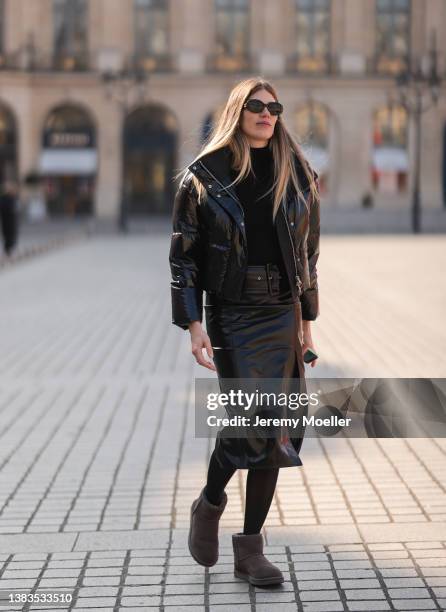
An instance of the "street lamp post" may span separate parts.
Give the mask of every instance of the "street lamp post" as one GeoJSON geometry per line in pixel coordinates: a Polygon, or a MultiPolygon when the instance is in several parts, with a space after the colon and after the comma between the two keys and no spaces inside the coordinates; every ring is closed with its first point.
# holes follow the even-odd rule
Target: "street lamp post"
{"type": "Polygon", "coordinates": [[[120,69],[109,69],[101,71],[101,78],[105,88],[105,92],[108,99],[112,99],[117,103],[120,113],[121,135],[121,179],[120,202],[118,221],[118,227],[121,232],[128,233],[128,218],[129,214],[128,205],[128,201],[125,182],[123,135],[126,117],[131,104],[135,98],[134,91],[137,90],[137,97],[139,102],[144,101],[146,93],[146,87],[148,80],[147,72],[133,64],[132,66],[120,69]]]}
{"type": "Polygon", "coordinates": [[[417,58],[410,67],[400,72],[396,78],[396,82],[399,98],[399,102],[406,110],[414,125],[414,170],[411,213],[412,219],[412,231],[418,234],[421,230],[420,218],[421,214],[420,179],[421,173],[421,145],[422,115],[433,106],[437,104],[440,92],[441,80],[438,70],[436,40],[436,34],[434,30],[431,34],[431,45],[426,64],[417,58]]]}

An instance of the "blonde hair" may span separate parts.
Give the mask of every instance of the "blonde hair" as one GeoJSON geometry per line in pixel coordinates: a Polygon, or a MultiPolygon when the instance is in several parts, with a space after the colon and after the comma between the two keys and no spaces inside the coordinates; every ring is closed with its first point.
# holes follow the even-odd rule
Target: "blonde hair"
{"type": "MultiPolygon", "coordinates": [[[[278,101],[277,93],[271,83],[259,77],[253,77],[240,82],[232,89],[218,121],[211,131],[204,146],[192,163],[196,162],[200,157],[228,145],[232,153],[233,167],[238,173],[231,185],[238,183],[249,174],[252,170],[249,142],[239,123],[243,109],[243,105],[251,95],[262,89],[267,91],[278,101]]],[[[274,161],[274,182],[270,191],[274,191],[273,218],[276,215],[282,200],[286,195],[290,181],[298,195],[303,196],[299,182],[293,158],[293,154],[297,157],[308,181],[313,199],[319,196],[312,170],[299,145],[292,137],[285,126],[281,114],[276,122],[273,134],[269,142],[269,147],[272,153],[274,161]]],[[[206,190],[197,177],[191,173],[191,179],[197,191],[199,204],[202,200],[206,190]]],[[[187,167],[174,177],[187,176],[188,171],[187,167]]]]}

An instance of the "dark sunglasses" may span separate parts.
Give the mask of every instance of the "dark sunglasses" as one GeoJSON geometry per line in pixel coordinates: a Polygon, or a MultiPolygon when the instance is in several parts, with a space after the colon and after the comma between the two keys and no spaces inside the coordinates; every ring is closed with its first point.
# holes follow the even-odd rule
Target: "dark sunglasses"
{"type": "Polygon", "coordinates": [[[250,99],[242,106],[251,112],[256,113],[261,113],[267,107],[269,112],[272,116],[279,116],[283,111],[283,106],[280,102],[274,101],[266,103],[258,99],[250,99]]]}

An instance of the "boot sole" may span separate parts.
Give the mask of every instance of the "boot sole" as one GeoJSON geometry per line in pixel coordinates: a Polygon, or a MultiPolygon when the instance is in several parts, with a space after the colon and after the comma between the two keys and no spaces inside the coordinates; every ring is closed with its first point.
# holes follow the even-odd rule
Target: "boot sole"
{"type": "Polygon", "coordinates": [[[241,572],[237,570],[234,570],[234,576],[241,579],[246,581],[255,586],[269,585],[273,585],[280,584],[284,582],[284,576],[273,578],[255,578],[247,574],[241,572]]]}
{"type": "MultiPolygon", "coordinates": [[[[206,567],[211,567],[215,565],[218,559],[213,563],[204,563],[196,557],[192,551],[191,542],[192,529],[190,526],[189,530],[188,541],[188,545],[189,551],[194,560],[200,565],[206,567]]],[[[191,505],[190,516],[190,525],[192,525],[192,521],[193,509],[191,505]]]]}

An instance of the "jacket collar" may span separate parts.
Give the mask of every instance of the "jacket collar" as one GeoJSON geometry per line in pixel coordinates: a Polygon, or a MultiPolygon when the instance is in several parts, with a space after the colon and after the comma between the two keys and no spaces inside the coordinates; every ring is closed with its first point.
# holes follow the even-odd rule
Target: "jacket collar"
{"type": "MultiPolygon", "coordinates": [[[[210,172],[213,177],[227,189],[236,200],[238,199],[233,187],[227,187],[231,182],[231,161],[232,155],[229,145],[225,146],[204,155],[199,158],[195,164],[192,164],[187,168],[196,175],[197,167],[193,168],[197,164],[202,167],[199,162],[210,172]]],[[[302,191],[306,191],[309,187],[309,183],[302,165],[297,156],[293,156],[297,175],[302,191]]],[[[317,180],[318,174],[310,165],[310,169],[317,180]]]]}
{"type": "Polygon", "coordinates": [[[205,187],[211,187],[212,183],[216,182],[218,184],[212,185],[214,189],[223,190],[241,205],[236,194],[234,186],[227,187],[232,182],[231,173],[231,152],[229,146],[225,146],[202,156],[194,163],[187,168],[201,180],[205,187]]]}
{"type": "MultiPolygon", "coordinates": [[[[197,160],[188,166],[188,170],[198,178],[205,188],[235,220],[245,241],[247,241],[243,207],[237,196],[234,186],[228,187],[232,180],[231,175],[231,152],[229,147],[225,146],[217,150],[202,156],[197,160]]],[[[301,187],[305,193],[308,188],[308,182],[302,167],[295,157],[296,168],[301,187]]],[[[276,222],[277,228],[282,236],[287,236],[287,229],[281,221],[285,222],[281,215],[276,215],[276,222]]],[[[288,201],[292,196],[291,188],[287,200],[288,201]]],[[[317,174],[313,171],[316,178],[317,174]]]]}

